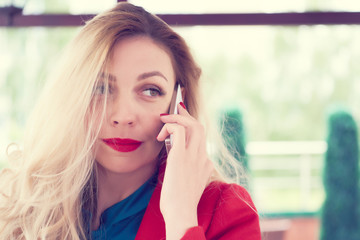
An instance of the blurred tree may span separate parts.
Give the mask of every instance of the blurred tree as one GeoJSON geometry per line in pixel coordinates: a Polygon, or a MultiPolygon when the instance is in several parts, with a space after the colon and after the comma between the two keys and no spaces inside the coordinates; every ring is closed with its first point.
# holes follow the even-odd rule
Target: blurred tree
{"type": "Polygon", "coordinates": [[[21,143],[23,137],[24,129],[28,116],[36,102],[44,83],[46,77],[55,66],[61,51],[80,28],[26,28],[14,29],[10,28],[8,29],[0,29],[0,113],[0,162],[6,161],[6,147],[12,142],[21,143]]]}
{"type": "MultiPolygon", "coordinates": [[[[225,145],[229,151],[241,164],[245,170],[247,175],[248,173],[249,175],[248,157],[246,153],[245,127],[244,126],[243,119],[241,111],[237,108],[228,108],[221,113],[220,121],[221,129],[222,136],[225,142],[225,145]]],[[[244,183],[245,187],[249,188],[249,183],[244,183]]]]}
{"type": "Polygon", "coordinates": [[[359,239],[358,232],[358,223],[357,208],[359,200],[358,186],[359,170],[359,151],[356,124],[351,114],[344,110],[339,109],[330,114],[328,121],[328,139],[327,137],[328,149],[325,158],[324,181],[324,185],[326,193],[326,197],[322,211],[322,221],[321,240],[352,240],[359,239]]]}
{"type": "Polygon", "coordinates": [[[196,50],[200,65],[203,69],[207,85],[204,91],[209,97],[209,104],[213,110],[221,109],[229,103],[236,104],[242,109],[247,125],[248,141],[297,141],[322,139],[326,131],[326,124],[317,116],[324,114],[329,104],[341,103],[349,107],[356,118],[360,120],[360,110],[358,106],[360,102],[360,83],[359,79],[360,71],[356,63],[360,61],[360,31],[355,31],[359,26],[335,26],[264,27],[248,28],[241,26],[225,28],[217,28],[205,29],[199,32],[199,27],[192,31],[190,40],[201,39],[192,44],[192,49],[196,50]],[[206,41],[208,47],[203,46],[206,41]]]}

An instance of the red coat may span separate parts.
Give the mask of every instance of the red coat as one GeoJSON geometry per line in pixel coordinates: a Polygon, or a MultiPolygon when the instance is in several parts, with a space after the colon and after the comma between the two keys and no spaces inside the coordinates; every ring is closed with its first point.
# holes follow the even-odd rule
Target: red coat
{"type": "MultiPolygon", "coordinates": [[[[261,236],[259,224],[259,217],[248,192],[241,186],[234,184],[228,184],[221,182],[212,182],[205,190],[199,203],[198,208],[198,220],[199,226],[188,229],[188,230],[181,240],[261,240],[261,236]]],[[[137,234],[135,240],[166,240],[165,227],[165,223],[160,210],[160,203],[161,184],[157,184],[148,206],[137,234]]],[[[163,180],[160,176],[158,180],[163,180]]],[[[164,175],[160,173],[159,176],[164,175]]]]}

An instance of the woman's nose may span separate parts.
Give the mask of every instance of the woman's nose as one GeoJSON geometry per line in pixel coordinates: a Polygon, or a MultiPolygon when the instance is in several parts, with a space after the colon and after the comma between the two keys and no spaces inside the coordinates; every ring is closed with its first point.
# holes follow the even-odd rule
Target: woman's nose
{"type": "Polygon", "coordinates": [[[136,109],[132,106],[135,105],[130,102],[132,101],[128,99],[130,98],[123,98],[119,97],[113,101],[110,107],[111,114],[110,117],[110,122],[114,127],[119,126],[130,126],[134,125],[136,117],[135,112],[136,109]]]}

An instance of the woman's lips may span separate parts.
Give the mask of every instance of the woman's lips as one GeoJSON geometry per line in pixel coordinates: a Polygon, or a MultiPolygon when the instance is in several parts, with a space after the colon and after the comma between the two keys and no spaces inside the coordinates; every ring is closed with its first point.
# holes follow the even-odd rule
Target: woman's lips
{"type": "Polygon", "coordinates": [[[110,139],[103,139],[103,142],[109,146],[113,149],[120,152],[130,152],[135,150],[143,143],[141,142],[136,140],[130,139],[112,138],[108,138],[110,139]]]}

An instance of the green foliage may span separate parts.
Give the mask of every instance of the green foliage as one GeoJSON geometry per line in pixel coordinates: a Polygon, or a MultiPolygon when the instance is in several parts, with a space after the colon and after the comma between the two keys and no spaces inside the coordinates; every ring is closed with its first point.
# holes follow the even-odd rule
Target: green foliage
{"type": "Polygon", "coordinates": [[[245,131],[243,121],[242,114],[239,109],[234,109],[225,110],[222,117],[223,119],[223,129],[222,134],[224,139],[226,143],[226,147],[228,148],[231,153],[233,153],[235,158],[241,162],[246,169],[248,168],[247,157],[245,148],[246,144],[245,139],[245,131]]]}
{"type": "Polygon", "coordinates": [[[246,147],[245,134],[245,130],[243,122],[242,112],[236,108],[231,109],[225,110],[222,114],[221,118],[222,130],[222,136],[225,141],[226,146],[233,155],[243,166],[248,171],[248,159],[245,148],[246,147]]]}
{"type": "Polygon", "coordinates": [[[50,29],[44,28],[24,28],[14,29],[10,28],[8,29],[0,29],[0,128],[0,164],[6,160],[5,154],[7,146],[12,142],[22,144],[24,128],[29,115],[43,87],[45,76],[49,74],[56,64],[60,51],[79,29],[77,28],[54,28],[50,29]]]}
{"type": "Polygon", "coordinates": [[[292,27],[280,26],[276,27],[272,26],[245,27],[241,26],[227,27],[197,27],[188,34],[189,43],[197,56],[204,73],[204,92],[208,97],[207,102],[210,107],[209,112],[216,111],[230,104],[239,106],[244,114],[244,118],[247,124],[247,141],[297,141],[318,140],[322,139],[326,131],[326,125],[321,117],[330,104],[341,103],[349,108],[357,119],[360,119],[360,111],[358,107],[360,100],[358,81],[360,70],[357,63],[360,59],[360,31],[357,31],[358,26],[304,26],[292,27]]]}
{"type": "Polygon", "coordinates": [[[327,137],[328,149],[325,157],[324,180],[324,185],[326,193],[326,199],[323,206],[322,217],[322,225],[321,240],[343,240],[358,239],[358,221],[357,206],[359,201],[358,192],[359,166],[359,152],[357,132],[357,126],[351,114],[343,110],[338,110],[330,114],[328,122],[328,139],[327,137]]]}

